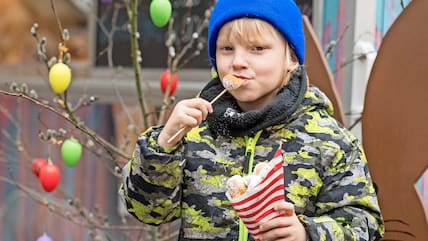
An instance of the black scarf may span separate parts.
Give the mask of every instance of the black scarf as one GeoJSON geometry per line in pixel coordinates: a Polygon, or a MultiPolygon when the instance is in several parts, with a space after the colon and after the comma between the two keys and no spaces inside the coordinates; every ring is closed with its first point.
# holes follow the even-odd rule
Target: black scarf
{"type": "MultiPolygon", "coordinates": [[[[208,126],[215,134],[225,136],[252,136],[258,131],[267,127],[280,123],[296,111],[299,106],[302,102],[307,88],[307,84],[306,71],[302,65],[293,73],[288,84],[281,89],[273,100],[260,109],[242,112],[233,96],[227,93],[213,104],[214,112],[208,115],[207,120],[208,126]]],[[[224,89],[219,79],[217,78],[210,81],[200,94],[201,97],[209,101],[224,89]]]]}

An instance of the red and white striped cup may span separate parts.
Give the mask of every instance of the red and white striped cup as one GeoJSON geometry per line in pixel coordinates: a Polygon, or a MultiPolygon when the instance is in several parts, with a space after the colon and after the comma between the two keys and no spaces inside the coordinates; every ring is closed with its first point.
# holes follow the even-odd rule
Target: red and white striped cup
{"type": "Polygon", "coordinates": [[[274,207],[276,203],[284,201],[284,178],[282,153],[280,147],[275,154],[274,158],[269,162],[270,166],[266,176],[254,187],[249,189],[241,196],[232,199],[228,191],[226,194],[232,205],[248,229],[249,233],[257,240],[262,233],[259,228],[262,223],[277,217],[284,216],[284,214],[274,211],[274,207]]]}

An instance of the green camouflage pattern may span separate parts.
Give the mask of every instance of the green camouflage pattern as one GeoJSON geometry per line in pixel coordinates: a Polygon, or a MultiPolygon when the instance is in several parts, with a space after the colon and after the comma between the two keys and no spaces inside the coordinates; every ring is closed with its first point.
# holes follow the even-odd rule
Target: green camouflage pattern
{"type": "MultiPolygon", "coordinates": [[[[333,240],[377,240],[383,235],[384,227],[374,187],[369,173],[367,161],[359,141],[332,117],[332,105],[322,92],[312,86],[306,93],[302,105],[288,118],[283,122],[265,129],[256,142],[254,153],[254,164],[270,161],[278,147],[282,146],[285,175],[285,200],[295,204],[296,213],[306,229],[310,240],[322,241],[333,240]]],[[[246,137],[227,138],[220,136],[215,138],[205,123],[189,132],[184,139],[175,149],[165,150],[158,146],[156,141],[162,127],[154,127],[149,129],[139,137],[132,159],[123,169],[123,183],[120,192],[129,212],[142,222],[155,225],[181,219],[180,241],[210,240],[238,240],[239,219],[225,195],[227,178],[237,174],[243,175],[248,159],[246,153],[246,137]]]]}

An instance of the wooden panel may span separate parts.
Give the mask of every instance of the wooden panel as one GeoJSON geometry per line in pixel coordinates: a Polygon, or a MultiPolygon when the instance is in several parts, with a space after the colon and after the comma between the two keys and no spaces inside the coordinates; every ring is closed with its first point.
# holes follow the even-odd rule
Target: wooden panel
{"type": "Polygon", "coordinates": [[[381,45],[368,82],[362,122],[363,142],[367,154],[372,175],[378,186],[379,203],[386,222],[386,231],[385,240],[428,240],[428,230],[427,211],[415,186],[415,182],[423,173],[428,166],[428,110],[425,106],[428,102],[428,96],[426,92],[428,88],[428,63],[426,59],[428,55],[428,28],[424,25],[428,20],[428,1],[422,0],[413,0],[402,13],[387,33],[381,45]]]}
{"type": "Polygon", "coordinates": [[[304,15],[304,28],[306,40],[305,64],[309,78],[309,81],[321,89],[329,98],[333,105],[334,109],[334,115],[336,119],[344,125],[346,124],[344,116],[340,98],[337,92],[333,77],[322,50],[319,44],[316,36],[313,30],[310,22],[308,18],[304,15]]]}

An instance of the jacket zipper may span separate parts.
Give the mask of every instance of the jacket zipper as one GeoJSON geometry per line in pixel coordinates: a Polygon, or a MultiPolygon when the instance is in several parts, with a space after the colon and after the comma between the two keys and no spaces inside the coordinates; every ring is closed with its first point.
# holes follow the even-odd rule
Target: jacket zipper
{"type": "MultiPolygon", "coordinates": [[[[244,164],[243,172],[247,175],[251,174],[253,169],[253,165],[255,148],[257,141],[259,138],[263,130],[259,130],[254,136],[255,137],[249,137],[245,136],[246,149],[245,153],[246,157],[246,161],[244,164]]],[[[247,241],[248,239],[248,230],[242,220],[243,219],[240,219],[239,224],[239,234],[238,241],[247,241]]]]}

